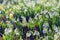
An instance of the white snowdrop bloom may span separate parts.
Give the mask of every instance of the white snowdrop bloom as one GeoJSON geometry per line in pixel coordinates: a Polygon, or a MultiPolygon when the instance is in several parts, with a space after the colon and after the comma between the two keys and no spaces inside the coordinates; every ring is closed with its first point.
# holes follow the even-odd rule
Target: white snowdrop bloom
{"type": "Polygon", "coordinates": [[[46,14],[46,18],[49,18],[48,14],[47,16],[46,14]]]}
{"type": "Polygon", "coordinates": [[[54,25],[54,28],[55,32],[58,32],[58,27],[54,25]]]}
{"type": "Polygon", "coordinates": [[[25,17],[24,16],[20,16],[23,17],[21,18],[25,20],[25,17]]]}
{"type": "Polygon", "coordinates": [[[15,22],[15,19],[14,18],[11,20],[15,22]]]}
{"type": "Polygon", "coordinates": [[[54,13],[48,12],[51,19],[53,16],[52,14],[54,13]]]}
{"type": "Polygon", "coordinates": [[[10,25],[10,21],[5,21],[7,22],[7,26],[9,26],[10,25]]]}
{"type": "Polygon", "coordinates": [[[13,9],[16,9],[16,6],[13,6],[13,9]]]}
{"type": "Polygon", "coordinates": [[[20,3],[20,7],[24,6],[24,4],[22,3],[20,3]]]}
{"type": "Polygon", "coordinates": [[[42,17],[42,15],[39,15],[39,19],[43,18],[42,17]]]}
{"type": "Polygon", "coordinates": [[[41,3],[41,0],[39,0],[35,1],[39,4],[41,3]]]}
{"type": "Polygon", "coordinates": [[[1,14],[1,10],[0,12],[1,14]]]}
{"type": "Polygon", "coordinates": [[[21,9],[21,8],[18,4],[16,8],[19,10],[21,9]]]}
{"type": "Polygon", "coordinates": [[[35,2],[33,0],[32,2],[32,6],[34,9],[35,6],[35,2]]]}
{"type": "Polygon", "coordinates": [[[60,6],[60,1],[58,4],[59,8],[60,6]]]}
{"type": "Polygon", "coordinates": [[[35,19],[37,19],[36,15],[34,18],[35,19]]]}
{"type": "Polygon", "coordinates": [[[47,2],[45,5],[46,7],[51,6],[51,3],[47,2]]]}
{"type": "Polygon", "coordinates": [[[29,0],[24,0],[24,2],[29,2],[29,0]]]}
{"type": "Polygon", "coordinates": [[[47,28],[43,28],[43,33],[46,33],[47,32],[47,28]]]}
{"type": "Polygon", "coordinates": [[[35,30],[34,34],[32,35],[36,35],[39,36],[41,34],[39,32],[35,30]]]}
{"type": "Polygon", "coordinates": [[[27,25],[27,22],[25,17],[23,15],[22,17],[23,21],[23,25],[27,25]]]}
{"type": "Polygon", "coordinates": [[[34,24],[34,21],[32,19],[31,23],[34,24]]]}
{"type": "Polygon", "coordinates": [[[56,7],[59,8],[60,6],[60,2],[58,2],[56,7]]]}
{"type": "Polygon", "coordinates": [[[57,1],[55,0],[51,0],[55,3],[57,3],[57,1]]]}
{"type": "Polygon", "coordinates": [[[42,5],[44,5],[46,1],[47,0],[42,1],[44,0],[38,0],[41,2],[38,2],[42,5]]]}
{"type": "Polygon", "coordinates": [[[24,3],[26,3],[26,0],[24,0],[24,3]]]}
{"type": "Polygon", "coordinates": [[[17,18],[17,21],[19,21],[19,18],[17,18]]]}
{"type": "Polygon", "coordinates": [[[26,12],[27,11],[27,7],[26,6],[24,11],[26,12]]]}
{"type": "Polygon", "coordinates": [[[37,15],[35,15],[34,19],[37,19],[37,15]]]}
{"type": "Polygon", "coordinates": [[[27,6],[30,7],[31,6],[31,2],[26,3],[27,6]]]}
{"type": "Polygon", "coordinates": [[[30,37],[31,36],[31,32],[29,30],[26,34],[27,37],[30,37]]]}
{"type": "Polygon", "coordinates": [[[5,21],[7,22],[7,26],[10,28],[12,28],[12,23],[11,25],[10,21],[5,21]]]}
{"type": "Polygon", "coordinates": [[[35,19],[40,19],[42,15],[41,16],[38,12],[35,16],[35,19]]]}
{"type": "Polygon", "coordinates": [[[43,11],[41,11],[41,14],[45,12],[43,11]]]}
{"type": "Polygon", "coordinates": [[[20,35],[19,34],[17,27],[14,31],[16,35],[20,35]]]}
{"type": "Polygon", "coordinates": [[[54,34],[54,40],[56,40],[60,37],[59,33],[60,35],[60,32],[56,34],[54,34]]]}
{"type": "Polygon", "coordinates": [[[58,36],[56,35],[54,35],[54,40],[57,40],[58,36]]]}
{"type": "Polygon", "coordinates": [[[54,17],[55,16],[59,16],[59,13],[57,12],[53,12],[54,17]]]}
{"type": "Polygon", "coordinates": [[[2,10],[5,11],[4,7],[2,10]]]}
{"type": "Polygon", "coordinates": [[[8,14],[7,16],[6,14],[6,18],[9,18],[8,14]]]}
{"type": "Polygon", "coordinates": [[[11,6],[11,3],[9,1],[7,5],[11,6]]]}
{"type": "Polygon", "coordinates": [[[33,21],[32,20],[31,16],[29,19],[29,22],[33,21]]]}
{"type": "Polygon", "coordinates": [[[50,9],[53,11],[57,10],[56,6],[54,9],[54,7],[50,9]]]}
{"type": "Polygon", "coordinates": [[[50,32],[52,32],[50,28],[49,31],[50,32]]]}
{"type": "Polygon", "coordinates": [[[49,10],[44,10],[44,13],[47,13],[48,11],[49,10]]]}
{"type": "Polygon", "coordinates": [[[28,7],[32,7],[35,8],[35,2],[33,1],[29,1],[31,2],[27,2],[26,4],[28,7]]]}
{"type": "Polygon", "coordinates": [[[35,15],[38,16],[40,14],[38,13],[35,15]]]}
{"type": "Polygon", "coordinates": [[[7,35],[12,32],[12,29],[10,28],[6,28],[5,31],[6,36],[7,35]]]}
{"type": "Polygon", "coordinates": [[[43,27],[47,28],[49,25],[47,22],[43,24],[43,27]]]}
{"type": "Polygon", "coordinates": [[[43,40],[48,40],[48,36],[44,37],[46,38],[43,38],[43,40]]]}
{"type": "Polygon", "coordinates": [[[44,19],[40,18],[40,21],[43,22],[43,20],[44,19]]]}
{"type": "Polygon", "coordinates": [[[8,25],[10,22],[10,21],[6,21],[8,25]]]}
{"type": "Polygon", "coordinates": [[[43,10],[45,11],[41,11],[41,15],[42,13],[45,14],[49,11],[47,10],[43,10]]]}

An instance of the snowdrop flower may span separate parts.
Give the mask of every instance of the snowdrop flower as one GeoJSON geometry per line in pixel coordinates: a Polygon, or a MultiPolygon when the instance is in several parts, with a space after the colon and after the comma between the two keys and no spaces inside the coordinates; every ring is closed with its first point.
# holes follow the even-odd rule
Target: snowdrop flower
{"type": "Polygon", "coordinates": [[[7,26],[9,26],[10,25],[10,21],[5,21],[7,22],[7,26]]]}
{"type": "Polygon", "coordinates": [[[37,15],[35,15],[34,19],[37,19],[37,15]]]}
{"type": "Polygon", "coordinates": [[[22,3],[20,3],[20,7],[24,6],[24,4],[22,3]]]}
{"type": "Polygon", "coordinates": [[[32,20],[31,16],[29,19],[29,22],[33,21],[32,20]]]}
{"type": "Polygon", "coordinates": [[[47,18],[49,18],[49,16],[47,15],[44,16],[47,18]]]}
{"type": "Polygon", "coordinates": [[[55,32],[58,32],[58,28],[55,24],[54,27],[55,32]]]}
{"type": "Polygon", "coordinates": [[[34,9],[35,6],[35,2],[33,0],[32,2],[32,6],[34,9]]]}
{"type": "Polygon", "coordinates": [[[42,15],[39,15],[39,19],[41,19],[42,15]]]}
{"type": "Polygon", "coordinates": [[[48,12],[48,13],[51,19],[53,16],[52,14],[54,13],[48,12]]]}
{"type": "Polygon", "coordinates": [[[58,2],[56,7],[59,8],[60,6],[60,2],[58,2]]]}
{"type": "Polygon", "coordinates": [[[16,35],[20,35],[19,34],[17,27],[14,31],[16,35]]]}
{"type": "Polygon", "coordinates": [[[54,38],[54,40],[57,40],[58,37],[55,33],[54,38]]]}
{"type": "Polygon", "coordinates": [[[9,1],[7,5],[11,6],[11,3],[9,1]]]}
{"type": "Polygon", "coordinates": [[[50,32],[52,32],[50,28],[49,31],[50,32]]]}
{"type": "Polygon", "coordinates": [[[55,16],[59,16],[59,13],[57,12],[53,12],[54,17],[55,16]]]}
{"type": "Polygon", "coordinates": [[[58,4],[59,8],[60,6],[60,1],[58,4]]]}
{"type": "Polygon", "coordinates": [[[48,23],[44,23],[43,26],[44,27],[46,28],[50,25],[48,23]]]}
{"type": "Polygon", "coordinates": [[[17,21],[19,21],[19,18],[17,18],[17,21]]]}
{"type": "Polygon", "coordinates": [[[46,38],[43,38],[43,40],[48,40],[48,36],[44,37],[46,38]]]}
{"type": "Polygon", "coordinates": [[[47,13],[48,11],[49,10],[44,10],[44,13],[47,13]]]}
{"type": "Polygon", "coordinates": [[[43,28],[43,33],[46,33],[47,32],[47,28],[43,28]]]}
{"type": "Polygon", "coordinates": [[[19,10],[21,9],[21,8],[18,4],[16,8],[19,10]]]}
{"type": "Polygon", "coordinates": [[[16,9],[16,6],[13,6],[13,9],[16,9]]]}
{"type": "Polygon", "coordinates": [[[26,12],[27,11],[27,7],[26,6],[24,11],[26,12]]]}
{"type": "Polygon", "coordinates": [[[45,5],[46,7],[51,6],[51,5],[48,1],[45,5]]]}
{"type": "Polygon", "coordinates": [[[22,17],[23,21],[23,25],[27,25],[26,19],[23,15],[22,17]]]}
{"type": "Polygon", "coordinates": [[[40,18],[40,21],[43,22],[43,20],[44,19],[40,18]]]}
{"type": "Polygon", "coordinates": [[[10,28],[6,28],[5,31],[6,36],[7,35],[12,32],[12,29],[10,28]]]}
{"type": "Polygon", "coordinates": [[[45,4],[45,0],[43,1],[44,0],[40,0],[40,4],[43,5],[45,4]]]}
{"type": "Polygon", "coordinates": [[[53,11],[56,11],[57,10],[56,6],[54,9],[54,7],[50,9],[53,11]]]}
{"type": "Polygon", "coordinates": [[[36,35],[39,36],[41,34],[39,32],[35,30],[34,34],[32,35],[36,35]]]}
{"type": "Polygon", "coordinates": [[[28,2],[25,4],[29,7],[31,7],[35,8],[35,2],[31,1],[29,2],[28,2]]]}
{"type": "Polygon", "coordinates": [[[42,13],[45,14],[49,11],[47,10],[43,10],[45,11],[41,11],[41,15],[42,13]]]}
{"type": "Polygon", "coordinates": [[[43,11],[41,11],[41,14],[45,12],[43,11]]]}
{"type": "Polygon", "coordinates": [[[54,35],[54,40],[56,40],[60,38],[60,32],[58,32],[58,33],[54,35]]]}
{"type": "Polygon", "coordinates": [[[39,5],[41,2],[40,1],[42,0],[38,0],[36,1],[39,5]]]}
{"type": "Polygon", "coordinates": [[[34,18],[34,19],[38,19],[39,18],[40,19],[42,15],[39,15],[39,13],[37,13],[34,18]]]}
{"type": "Polygon", "coordinates": [[[31,6],[31,2],[26,3],[27,6],[30,7],[31,6]]]}
{"type": "Polygon", "coordinates": [[[9,18],[8,14],[7,16],[6,14],[6,18],[9,18]]]}
{"type": "Polygon", "coordinates": [[[0,12],[1,14],[1,10],[0,12]]]}
{"type": "Polygon", "coordinates": [[[27,37],[30,37],[31,36],[31,32],[29,30],[26,34],[27,37]]]}

